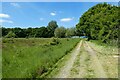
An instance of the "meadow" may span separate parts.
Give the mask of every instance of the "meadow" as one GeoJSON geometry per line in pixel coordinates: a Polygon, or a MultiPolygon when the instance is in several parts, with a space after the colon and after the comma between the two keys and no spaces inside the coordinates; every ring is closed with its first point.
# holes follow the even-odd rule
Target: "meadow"
{"type": "Polygon", "coordinates": [[[3,78],[35,78],[44,74],[51,70],[55,63],[59,60],[76,46],[76,44],[81,40],[79,39],[61,38],[62,39],[50,38],[17,38],[13,38],[15,39],[9,38],[5,38],[3,39],[2,48],[2,74],[3,78]]]}

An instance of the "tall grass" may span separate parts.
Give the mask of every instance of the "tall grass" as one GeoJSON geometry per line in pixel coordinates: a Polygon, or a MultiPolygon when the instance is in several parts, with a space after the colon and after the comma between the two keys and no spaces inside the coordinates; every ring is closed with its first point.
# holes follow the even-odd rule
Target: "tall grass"
{"type": "Polygon", "coordinates": [[[52,39],[48,38],[48,39],[41,38],[43,39],[36,38],[38,39],[13,39],[15,40],[11,43],[12,42],[8,39],[4,39],[3,42],[3,46],[2,65],[3,63],[2,67],[3,73],[2,71],[3,77],[4,78],[34,78],[38,76],[40,76],[44,73],[50,70],[57,61],[62,57],[75,46],[78,41],[79,43],[79,39],[59,39],[60,43],[55,45],[53,45],[49,44],[51,43],[52,39]]]}
{"type": "Polygon", "coordinates": [[[96,40],[91,40],[92,43],[96,43],[92,45],[95,45],[92,47],[96,48],[96,50],[102,53],[110,55],[108,54],[118,54],[118,46],[117,45],[115,46],[116,45],[111,46],[111,44],[106,44],[96,40]]]}

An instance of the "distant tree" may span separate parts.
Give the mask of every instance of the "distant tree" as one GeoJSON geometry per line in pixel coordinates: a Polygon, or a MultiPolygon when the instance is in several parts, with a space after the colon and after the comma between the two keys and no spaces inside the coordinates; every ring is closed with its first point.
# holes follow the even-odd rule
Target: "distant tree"
{"type": "Polygon", "coordinates": [[[47,28],[48,30],[48,37],[53,37],[54,36],[54,32],[55,30],[58,26],[56,21],[50,21],[48,24],[47,28]]]}
{"type": "Polygon", "coordinates": [[[26,34],[24,29],[18,28],[14,28],[13,31],[16,35],[16,37],[22,38],[26,37],[26,34]]]}
{"type": "Polygon", "coordinates": [[[9,38],[15,38],[16,35],[15,34],[13,31],[11,31],[4,37],[9,38]]]}
{"type": "Polygon", "coordinates": [[[6,36],[8,33],[9,32],[7,28],[3,27],[2,28],[2,36],[6,36]]]}
{"type": "Polygon", "coordinates": [[[68,28],[66,31],[65,36],[68,37],[75,36],[76,30],[75,28],[68,28]]]}
{"type": "Polygon", "coordinates": [[[33,32],[32,33],[33,28],[30,27],[25,30],[26,34],[26,37],[34,37],[33,32]]]}
{"type": "Polygon", "coordinates": [[[48,32],[47,28],[43,26],[44,27],[36,28],[36,36],[34,37],[42,37],[46,38],[47,36],[47,32],[48,32]]]}
{"type": "Polygon", "coordinates": [[[59,27],[55,29],[54,33],[55,37],[61,38],[65,37],[66,29],[63,27],[59,27]]]}
{"type": "Polygon", "coordinates": [[[0,39],[2,36],[2,26],[0,24],[0,39]]]}

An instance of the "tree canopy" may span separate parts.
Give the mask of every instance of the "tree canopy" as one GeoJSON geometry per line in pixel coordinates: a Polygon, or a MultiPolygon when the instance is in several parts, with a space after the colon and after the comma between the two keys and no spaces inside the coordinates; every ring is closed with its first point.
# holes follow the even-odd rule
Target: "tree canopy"
{"type": "Polygon", "coordinates": [[[47,27],[48,31],[48,37],[53,37],[54,36],[54,32],[57,27],[58,27],[57,22],[52,20],[52,21],[49,22],[47,27]]]}
{"type": "Polygon", "coordinates": [[[9,32],[5,37],[8,38],[14,38],[16,36],[14,32],[10,31],[9,32]]]}
{"type": "Polygon", "coordinates": [[[13,28],[8,28],[2,27],[2,35],[4,38],[7,34],[7,37],[10,33],[11,35],[11,32],[15,34],[16,36],[14,37],[19,38],[23,38],[27,37],[25,38],[32,37],[37,37],[42,38],[40,37],[46,38],[53,37],[54,36],[54,32],[55,30],[58,26],[56,21],[51,21],[49,22],[47,27],[41,26],[43,27],[31,28],[32,27],[22,29],[22,28],[17,27],[13,28]]]}
{"type": "Polygon", "coordinates": [[[61,38],[65,37],[66,29],[63,27],[60,27],[56,28],[54,33],[55,37],[61,38]]]}
{"type": "Polygon", "coordinates": [[[102,3],[104,4],[98,4],[95,6],[94,6],[91,8],[81,16],[79,22],[76,26],[77,29],[81,35],[85,35],[88,36],[89,39],[101,40],[102,42],[106,42],[112,39],[116,39],[118,38],[118,34],[119,20],[120,22],[118,14],[119,8],[117,6],[113,6],[106,3],[102,3]]]}
{"type": "Polygon", "coordinates": [[[74,28],[67,28],[65,36],[68,37],[75,36],[76,34],[76,29],[74,28]]]}

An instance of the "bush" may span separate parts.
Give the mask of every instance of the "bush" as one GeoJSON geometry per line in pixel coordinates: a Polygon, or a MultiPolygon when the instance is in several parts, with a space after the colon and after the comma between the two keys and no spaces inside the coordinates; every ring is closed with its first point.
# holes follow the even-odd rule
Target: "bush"
{"type": "Polygon", "coordinates": [[[2,43],[14,43],[14,38],[4,38],[3,40],[2,38],[2,43]]]}
{"type": "Polygon", "coordinates": [[[2,40],[3,43],[7,43],[9,41],[5,39],[2,40]]]}
{"type": "Polygon", "coordinates": [[[69,41],[68,37],[66,40],[69,41]]]}
{"type": "Polygon", "coordinates": [[[55,45],[60,44],[60,42],[58,38],[52,38],[52,42],[50,42],[50,45],[55,45]]]}
{"type": "Polygon", "coordinates": [[[50,42],[50,45],[56,45],[56,43],[54,42],[50,42]]]}

